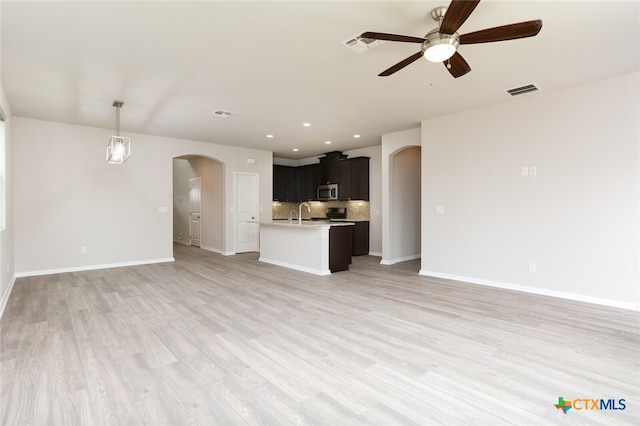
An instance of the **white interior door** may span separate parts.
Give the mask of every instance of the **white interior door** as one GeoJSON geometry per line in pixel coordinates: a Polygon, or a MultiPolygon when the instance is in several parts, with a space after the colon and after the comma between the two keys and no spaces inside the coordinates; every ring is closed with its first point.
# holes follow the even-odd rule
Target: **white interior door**
{"type": "Polygon", "coordinates": [[[235,173],[235,180],[236,218],[236,253],[259,251],[259,211],[259,178],[258,174],[239,173],[235,173]]]}
{"type": "Polygon", "coordinates": [[[190,218],[189,222],[190,244],[194,246],[200,247],[201,242],[201,177],[189,179],[189,216],[190,218]]]}

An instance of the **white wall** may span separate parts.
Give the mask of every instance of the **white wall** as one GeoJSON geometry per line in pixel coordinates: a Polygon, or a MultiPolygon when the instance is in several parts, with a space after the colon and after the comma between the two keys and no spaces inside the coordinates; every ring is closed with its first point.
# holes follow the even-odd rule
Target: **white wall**
{"type": "Polygon", "coordinates": [[[640,302],[640,132],[638,128],[640,79],[637,73],[561,91],[535,93],[500,104],[422,122],[422,274],[461,279],[465,281],[523,289],[530,291],[638,309],[640,302]],[[523,177],[521,167],[537,166],[537,175],[523,177]],[[435,205],[444,205],[445,214],[435,214],[435,205]],[[528,272],[528,264],[536,264],[537,273],[528,272]]]}
{"type": "Polygon", "coordinates": [[[14,225],[13,202],[13,165],[11,160],[13,156],[12,117],[10,106],[6,98],[3,87],[0,84],[0,104],[5,115],[5,134],[4,153],[0,157],[3,157],[5,162],[5,172],[4,181],[6,194],[5,201],[5,206],[6,212],[4,229],[0,230],[0,317],[2,315],[10,294],[13,285],[15,281],[14,266],[14,225]]]}
{"type": "Polygon", "coordinates": [[[224,254],[235,253],[232,178],[235,171],[260,173],[260,205],[263,215],[270,217],[272,193],[272,152],[138,134],[124,134],[132,138],[132,156],[123,166],[108,165],[104,161],[106,143],[112,132],[108,130],[15,117],[13,123],[14,140],[15,206],[15,271],[21,275],[170,260],[172,256],[172,170],[173,158],[188,155],[199,155],[216,159],[225,164],[224,213],[224,254]],[[81,254],[79,247],[87,247],[87,254],[81,254]],[[160,207],[167,207],[166,214],[159,211],[160,207]],[[256,163],[247,163],[251,157],[256,163]]]}
{"type": "MultiPolygon", "coordinates": [[[[395,195],[393,183],[395,174],[404,176],[406,171],[395,171],[394,164],[394,155],[410,147],[419,147],[421,143],[421,132],[420,127],[408,130],[382,135],[381,160],[381,168],[382,180],[381,184],[382,204],[382,264],[393,264],[399,261],[406,260],[402,255],[407,253],[410,249],[405,250],[401,248],[404,243],[402,239],[404,231],[400,232],[397,228],[403,229],[402,218],[396,218],[395,207],[398,203],[395,196],[404,197],[401,193],[395,195]],[[399,246],[402,253],[395,254],[399,246]]],[[[415,230],[415,226],[410,225],[405,229],[415,230]]],[[[409,173],[415,176],[415,172],[409,173]]]]}

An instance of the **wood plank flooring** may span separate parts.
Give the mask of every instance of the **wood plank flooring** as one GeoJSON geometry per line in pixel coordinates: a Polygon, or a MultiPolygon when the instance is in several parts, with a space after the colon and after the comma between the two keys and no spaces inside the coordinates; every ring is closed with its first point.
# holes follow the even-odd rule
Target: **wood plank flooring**
{"type": "Polygon", "coordinates": [[[3,425],[289,425],[375,425],[636,424],[640,416],[640,316],[635,312],[418,276],[419,260],[392,266],[379,266],[379,257],[355,257],[350,270],[322,277],[259,262],[255,253],[226,257],[191,247],[175,245],[176,262],[17,279],[0,324],[0,417],[3,425]],[[626,410],[556,410],[557,399],[626,399],[626,410]]]}

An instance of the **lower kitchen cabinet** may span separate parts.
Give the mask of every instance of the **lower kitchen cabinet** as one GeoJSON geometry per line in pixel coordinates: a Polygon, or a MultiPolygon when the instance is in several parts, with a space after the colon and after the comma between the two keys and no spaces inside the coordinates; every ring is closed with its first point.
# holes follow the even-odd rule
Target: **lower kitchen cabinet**
{"type": "Polygon", "coordinates": [[[352,259],[352,254],[350,249],[352,246],[353,226],[331,226],[329,233],[329,268],[332,273],[348,269],[352,259]]]}
{"type": "Polygon", "coordinates": [[[353,228],[353,235],[352,254],[353,256],[368,255],[369,253],[369,221],[358,221],[353,228]]]}

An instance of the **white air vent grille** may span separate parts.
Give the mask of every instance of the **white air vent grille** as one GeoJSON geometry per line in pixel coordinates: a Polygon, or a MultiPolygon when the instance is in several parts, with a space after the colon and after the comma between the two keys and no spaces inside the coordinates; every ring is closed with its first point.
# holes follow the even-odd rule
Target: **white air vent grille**
{"type": "Polygon", "coordinates": [[[230,117],[233,113],[228,111],[221,110],[217,110],[213,112],[212,113],[211,115],[222,118],[226,118],[230,117]]]}
{"type": "Polygon", "coordinates": [[[356,35],[346,40],[341,43],[346,46],[352,50],[360,54],[365,52],[374,47],[378,46],[383,43],[378,40],[367,38],[363,38],[358,35],[356,35]]]}
{"type": "Polygon", "coordinates": [[[507,93],[512,96],[515,96],[540,90],[535,84],[530,84],[510,89],[506,90],[507,93]]]}

